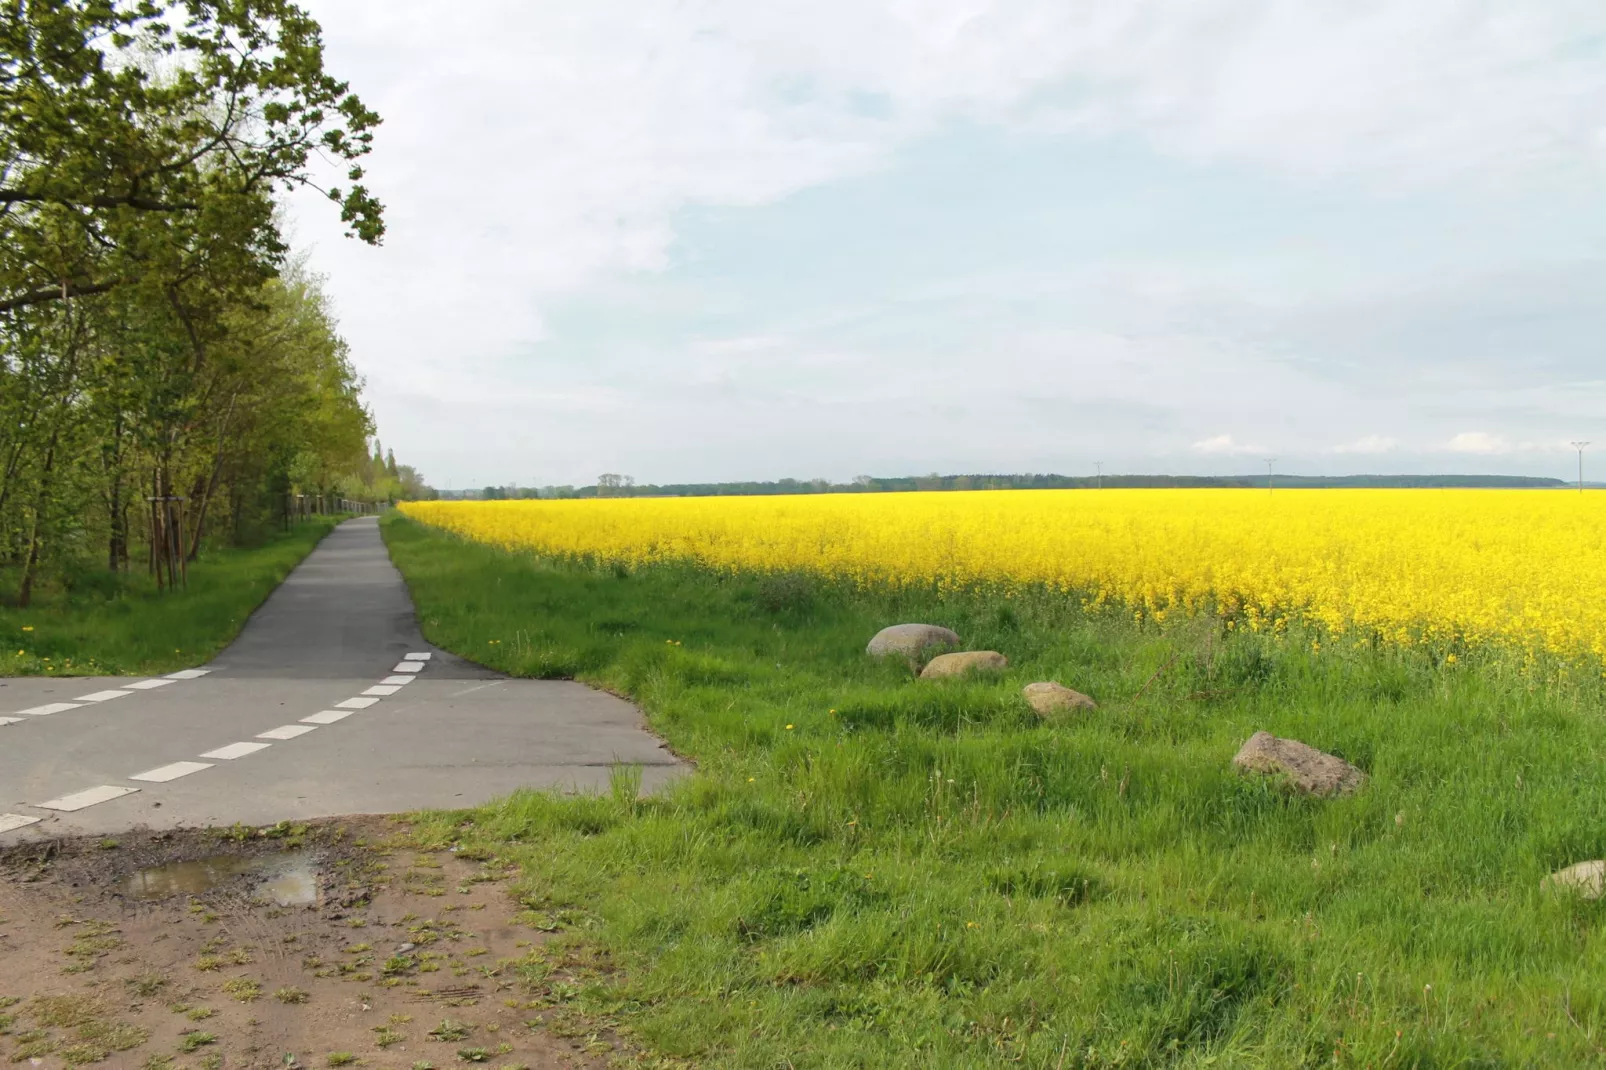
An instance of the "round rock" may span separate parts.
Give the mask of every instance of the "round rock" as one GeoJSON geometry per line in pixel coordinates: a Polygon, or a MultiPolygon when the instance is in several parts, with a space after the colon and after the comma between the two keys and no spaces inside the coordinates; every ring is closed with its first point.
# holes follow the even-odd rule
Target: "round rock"
{"type": "Polygon", "coordinates": [[[920,661],[930,653],[953,649],[961,645],[960,637],[950,629],[927,624],[910,623],[891,626],[883,629],[867,645],[867,654],[875,657],[898,656],[920,661]]]}
{"type": "Polygon", "coordinates": [[[968,651],[942,654],[932,659],[920,674],[922,679],[932,679],[958,676],[973,672],[987,672],[1000,671],[1008,667],[1007,659],[1000,653],[993,651],[968,651]]]}
{"type": "Polygon", "coordinates": [[[1022,694],[1030,706],[1042,717],[1077,709],[1096,709],[1096,703],[1091,697],[1053,681],[1028,683],[1022,690],[1022,694]]]}
{"type": "Polygon", "coordinates": [[[1541,882],[1541,888],[1545,890],[1572,894],[1587,900],[1601,899],[1606,892],[1606,860],[1592,860],[1575,864],[1550,875],[1541,882]]]}
{"type": "Polygon", "coordinates": [[[1302,795],[1327,796],[1350,793],[1362,787],[1368,778],[1363,771],[1340,758],[1320,751],[1296,740],[1278,738],[1265,731],[1255,733],[1243,746],[1233,760],[1234,765],[1244,771],[1284,777],[1290,788],[1302,795]]]}

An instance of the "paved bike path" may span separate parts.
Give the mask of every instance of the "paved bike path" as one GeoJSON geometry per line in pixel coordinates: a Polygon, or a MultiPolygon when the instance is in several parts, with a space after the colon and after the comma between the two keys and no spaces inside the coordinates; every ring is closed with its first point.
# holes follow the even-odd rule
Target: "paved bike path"
{"type": "Polygon", "coordinates": [[[258,824],[323,816],[474,806],[524,787],[603,791],[617,764],[641,765],[644,789],[654,789],[686,770],[647,730],[638,709],[617,697],[571,682],[514,680],[432,647],[422,639],[405,584],[389,559],[373,517],[338,526],[250,618],[237,640],[206,667],[156,678],[0,678],[0,844],[45,836],[110,833],[134,827],[258,824]]]}

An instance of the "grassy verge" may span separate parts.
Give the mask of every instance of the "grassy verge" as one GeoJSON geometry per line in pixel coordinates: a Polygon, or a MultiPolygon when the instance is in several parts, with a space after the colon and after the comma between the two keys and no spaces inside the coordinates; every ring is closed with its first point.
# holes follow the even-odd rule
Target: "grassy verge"
{"type": "Polygon", "coordinates": [[[250,614],[331,529],[339,518],[316,516],[256,548],[212,550],[190,566],[188,588],[175,594],[159,593],[145,574],[119,576],[108,572],[84,577],[73,589],[48,592],[26,611],[0,606],[0,676],[153,674],[204,663],[232,640],[250,614]]]}
{"type": "Polygon", "coordinates": [[[854,596],[791,579],[720,578],[674,567],[620,574],[498,553],[392,518],[383,527],[432,641],[514,674],[579,677],[629,694],[699,772],[662,796],[638,800],[626,770],[611,797],[566,800],[529,792],[467,815],[429,815],[426,834],[522,862],[525,905],[565,936],[524,968],[537,977],[560,957],[597,964],[587,985],[554,985],[552,997],[618,1019],[658,1056],[714,1066],[1364,1066],[1582,1065],[1601,1062],[1606,1041],[1606,905],[1542,895],[1537,884],[1550,869],[1606,854],[1606,741],[1598,683],[1538,682],[1498,660],[1445,666],[1408,651],[1313,649],[1310,642],[1221,633],[1198,621],[1156,631],[1082,615],[1057,600],[854,596]],[[1373,778],[1360,795],[1328,802],[1296,798],[1230,771],[1231,755],[1257,728],[1300,739],[1361,764],[1373,778]],[[914,682],[905,668],[867,660],[862,646],[880,626],[912,619],[954,626],[973,648],[1005,651],[1012,668],[998,681],[914,682]],[[1045,724],[1018,697],[1024,682],[1053,678],[1099,698],[1099,710],[1045,724]]]}

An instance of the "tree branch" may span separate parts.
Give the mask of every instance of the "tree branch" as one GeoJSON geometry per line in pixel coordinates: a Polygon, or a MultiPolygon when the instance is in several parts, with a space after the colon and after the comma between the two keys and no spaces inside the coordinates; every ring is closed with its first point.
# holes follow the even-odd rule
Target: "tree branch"
{"type": "Polygon", "coordinates": [[[198,209],[199,205],[185,202],[170,203],[132,195],[120,197],[93,197],[78,199],[29,193],[24,191],[0,189],[0,206],[23,203],[48,203],[71,207],[115,208],[128,207],[146,211],[189,211],[198,209]]]}
{"type": "Polygon", "coordinates": [[[72,297],[88,296],[111,291],[117,284],[114,280],[88,283],[70,283],[20,294],[10,298],[0,299],[0,314],[31,306],[72,297]]]}

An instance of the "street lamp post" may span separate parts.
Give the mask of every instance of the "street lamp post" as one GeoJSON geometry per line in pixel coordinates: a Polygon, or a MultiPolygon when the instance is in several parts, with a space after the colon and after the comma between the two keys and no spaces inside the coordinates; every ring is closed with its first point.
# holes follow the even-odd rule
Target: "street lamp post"
{"type": "Polygon", "coordinates": [[[1574,441],[1570,444],[1578,451],[1578,488],[1581,495],[1584,489],[1583,480],[1583,450],[1592,443],[1588,441],[1574,441]]]}

